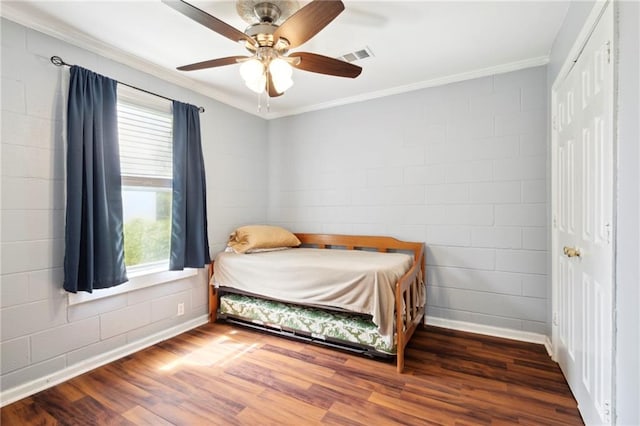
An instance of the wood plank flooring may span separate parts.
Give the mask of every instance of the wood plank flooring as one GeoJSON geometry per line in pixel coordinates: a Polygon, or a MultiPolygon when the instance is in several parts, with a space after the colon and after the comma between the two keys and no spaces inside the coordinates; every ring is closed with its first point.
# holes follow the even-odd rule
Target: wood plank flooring
{"type": "Polygon", "coordinates": [[[543,346],[430,327],[418,329],[407,349],[405,374],[396,374],[394,362],[384,362],[224,324],[208,324],[5,407],[1,411],[2,425],[282,425],[516,425],[561,425],[582,424],[574,399],[557,365],[550,360],[543,346]]]}

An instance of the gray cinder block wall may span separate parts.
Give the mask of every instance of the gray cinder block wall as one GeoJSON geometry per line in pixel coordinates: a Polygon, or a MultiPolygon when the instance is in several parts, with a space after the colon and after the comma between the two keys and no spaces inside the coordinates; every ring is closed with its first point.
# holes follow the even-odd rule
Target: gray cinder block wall
{"type": "Polygon", "coordinates": [[[263,160],[267,156],[266,121],[193,92],[3,19],[1,23],[2,131],[1,255],[0,314],[1,388],[3,392],[79,365],[89,358],[125,348],[156,334],[206,321],[207,305],[206,271],[202,270],[193,276],[123,294],[70,306],[67,294],[61,290],[64,243],[65,169],[64,115],[68,70],[53,66],[48,59],[53,55],[111,77],[182,101],[204,106],[206,111],[201,117],[203,148],[207,170],[209,230],[212,253],[222,249],[231,228],[247,223],[266,221],[267,167],[263,160]],[[177,316],[177,303],[184,303],[185,315],[177,316]],[[237,163],[246,166],[240,178],[236,169],[237,163]]]}
{"type": "Polygon", "coordinates": [[[549,283],[547,265],[547,96],[546,67],[536,67],[270,121],[270,167],[269,219],[298,231],[336,233],[387,235],[426,242],[428,271],[428,315],[433,318],[461,321],[543,334],[550,330],[547,309],[549,283]]]}

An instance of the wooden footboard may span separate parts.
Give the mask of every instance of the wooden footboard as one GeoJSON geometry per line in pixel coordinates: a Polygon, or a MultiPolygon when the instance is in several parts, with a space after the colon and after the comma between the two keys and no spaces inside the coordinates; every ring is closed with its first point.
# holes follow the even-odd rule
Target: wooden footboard
{"type": "MultiPolygon", "coordinates": [[[[410,269],[396,282],[395,295],[395,303],[397,350],[397,372],[402,373],[404,366],[404,355],[406,346],[416,329],[424,320],[426,300],[424,244],[419,242],[409,242],[401,241],[391,237],[377,236],[361,236],[300,233],[296,234],[303,246],[327,249],[335,248],[352,250],[365,249],[374,249],[380,252],[387,252],[396,251],[413,253],[414,261],[410,269]]],[[[218,295],[215,287],[211,284],[209,298],[210,320],[215,323],[218,307],[218,295]]],[[[214,263],[212,260],[209,270],[209,279],[213,274],[213,267],[214,263]]]]}

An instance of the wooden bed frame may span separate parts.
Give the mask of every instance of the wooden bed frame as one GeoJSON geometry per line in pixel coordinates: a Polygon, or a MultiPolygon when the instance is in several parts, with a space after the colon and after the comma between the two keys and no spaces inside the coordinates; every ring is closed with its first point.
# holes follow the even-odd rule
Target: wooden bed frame
{"type": "MultiPolygon", "coordinates": [[[[402,373],[404,366],[404,355],[406,346],[418,326],[422,324],[424,318],[426,302],[420,308],[415,302],[419,293],[419,285],[425,285],[425,265],[424,244],[419,242],[409,242],[401,241],[391,237],[377,236],[360,236],[298,233],[296,235],[301,242],[302,246],[326,249],[336,248],[353,250],[360,249],[374,249],[379,252],[398,251],[413,251],[414,261],[411,267],[397,282],[395,286],[395,315],[397,346],[397,372],[402,373]]],[[[214,285],[210,285],[209,304],[210,322],[216,322],[219,302],[219,293],[214,285]]],[[[213,274],[214,266],[213,260],[209,267],[209,283],[213,274]]],[[[426,295],[426,289],[422,293],[426,295]]]]}

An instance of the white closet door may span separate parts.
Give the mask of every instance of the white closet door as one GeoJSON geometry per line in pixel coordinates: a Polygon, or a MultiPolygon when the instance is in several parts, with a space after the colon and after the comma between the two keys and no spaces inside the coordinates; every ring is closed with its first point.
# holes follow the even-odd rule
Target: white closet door
{"type": "Polygon", "coordinates": [[[571,72],[554,93],[553,176],[553,273],[556,310],[554,317],[554,349],[556,357],[578,402],[580,411],[587,424],[611,424],[612,358],[612,293],[613,254],[612,233],[613,199],[613,7],[608,4],[571,72]]]}

